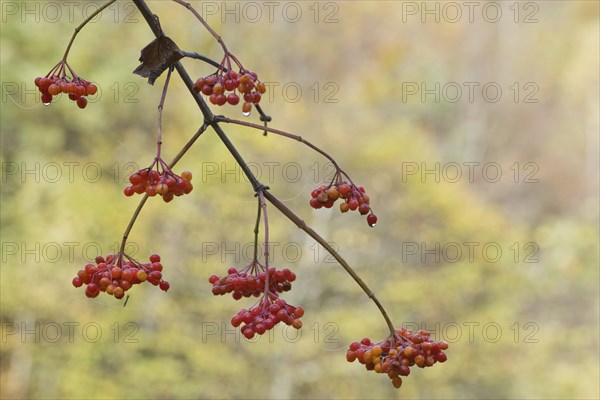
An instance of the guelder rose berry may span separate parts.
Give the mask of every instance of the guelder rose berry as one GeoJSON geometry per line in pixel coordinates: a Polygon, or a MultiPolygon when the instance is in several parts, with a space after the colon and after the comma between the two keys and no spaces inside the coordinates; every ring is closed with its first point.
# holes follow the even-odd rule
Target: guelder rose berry
{"type": "Polygon", "coordinates": [[[237,105],[243,98],[242,110],[244,114],[249,114],[254,104],[258,104],[266,90],[265,84],[259,81],[256,73],[241,68],[238,74],[234,69],[226,73],[221,67],[217,72],[206,77],[200,78],[194,83],[194,92],[205,94],[212,105],[222,106],[226,104],[237,105]]]}
{"type": "Polygon", "coordinates": [[[192,173],[189,171],[182,171],[181,176],[175,175],[162,159],[157,159],[150,167],[142,169],[136,172],[129,177],[131,185],[124,188],[124,194],[129,197],[135,194],[146,194],[151,197],[158,195],[162,197],[165,202],[170,202],[175,197],[190,193],[193,189],[192,181],[192,173]]]}
{"type": "MultiPolygon", "coordinates": [[[[228,275],[221,277],[212,274],[209,279],[209,283],[213,284],[212,293],[215,295],[223,295],[228,293],[232,293],[232,297],[236,300],[246,297],[258,297],[264,292],[266,281],[266,273],[264,267],[258,263],[252,263],[240,271],[233,267],[228,269],[228,275]]],[[[274,268],[269,268],[269,291],[280,293],[291,290],[291,283],[296,279],[296,275],[288,269],[278,270],[274,268]]]]}
{"type": "Polygon", "coordinates": [[[377,216],[373,214],[370,205],[370,198],[365,192],[364,187],[358,187],[341,180],[337,174],[335,182],[328,185],[322,185],[311,192],[310,206],[315,209],[326,208],[331,208],[338,199],[344,200],[340,205],[340,211],[344,213],[357,210],[362,215],[368,214],[367,218],[367,222],[370,227],[374,227],[377,222],[377,216]]]}
{"type": "Polygon", "coordinates": [[[166,281],[162,279],[162,267],[160,256],[156,254],[150,255],[150,263],[140,263],[126,255],[121,256],[109,254],[105,258],[101,256],[96,257],[95,263],[89,263],[82,269],[77,272],[77,276],[73,278],[72,283],[75,288],[80,287],[87,284],[85,293],[88,298],[96,298],[102,291],[118,299],[122,299],[125,293],[134,285],[148,282],[154,286],[158,286],[165,292],[170,288],[170,284],[166,281]]]}
{"type": "Polygon", "coordinates": [[[280,298],[278,294],[291,290],[291,282],[295,281],[296,275],[287,268],[280,270],[273,268],[267,268],[255,261],[239,271],[234,267],[229,268],[226,276],[220,277],[216,275],[211,275],[208,280],[213,286],[212,291],[213,295],[223,295],[231,292],[234,300],[239,300],[243,297],[260,297],[258,304],[249,309],[241,309],[231,320],[232,327],[240,327],[241,332],[248,340],[257,335],[261,335],[272,328],[280,322],[299,330],[303,326],[300,319],[304,314],[304,308],[290,305],[280,298]]]}
{"type": "Polygon", "coordinates": [[[399,388],[403,382],[401,376],[409,376],[410,368],[416,366],[420,368],[430,367],[437,363],[443,363],[448,359],[444,351],[448,349],[448,344],[444,341],[436,342],[430,338],[430,332],[423,330],[415,332],[405,329],[400,329],[395,331],[394,335],[378,343],[372,343],[370,339],[364,338],[359,342],[353,342],[345,355],[348,362],[358,361],[365,366],[367,370],[371,370],[377,373],[386,373],[391,380],[394,387],[399,388]]]}
{"type": "Polygon", "coordinates": [[[61,61],[44,77],[37,77],[34,82],[41,94],[41,100],[44,105],[50,105],[54,96],[58,96],[62,93],[67,94],[70,100],[75,101],[78,107],[82,109],[86,107],[88,103],[87,96],[91,96],[97,93],[97,86],[90,82],[77,76],[65,61],[61,61]],[[73,77],[67,76],[67,71],[72,73],[73,77]]]}

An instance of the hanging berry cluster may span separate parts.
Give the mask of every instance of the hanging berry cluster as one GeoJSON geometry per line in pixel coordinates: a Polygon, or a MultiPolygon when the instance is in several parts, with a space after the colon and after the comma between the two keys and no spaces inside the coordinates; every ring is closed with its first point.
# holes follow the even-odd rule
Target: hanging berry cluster
{"type": "Polygon", "coordinates": [[[356,360],[365,365],[366,369],[381,373],[387,373],[394,387],[399,388],[402,383],[401,376],[409,376],[411,367],[416,366],[420,368],[430,367],[438,362],[443,363],[448,359],[444,351],[449,347],[445,341],[436,342],[430,338],[430,332],[423,330],[415,332],[403,328],[395,331],[394,335],[380,342],[373,343],[367,337],[358,342],[353,342],[350,346],[346,356],[348,363],[356,360]]]}
{"type": "Polygon", "coordinates": [[[192,174],[190,171],[183,171],[181,176],[175,175],[162,159],[158,158],[154,162],[150,167],[142,169],[132,174],[129,178],[131,185],[124,188],[124,194],[129,197],[136,193],[140,194],[144,193],[151,197],[158,195],[162,196],[164,202],[170,202],[175,196],[179,196],[190,193],[194,187],[191,182],[192,174]]]}
{"type": "Polygon", "coordinates": [[[244,297],[261,297],[256,305],[248,310],[243,307],[231,320],[232,326],[237,327],[243,324],[241,331],[246,338],[250,339],[257,334],[261,335],[272,328],[280,322],[290,325],[299,330],[302,325],[300,319],[304,313],[303,308],[289,305],[283,299],[279,298],[279,294],[291,290],[291,283],[296,280],[296,275],[290,270],[286,268],[279,270],[275,268],[267,268],[255,261],[239,271],[233,267],[229,268],[226,276],[220,277],[216,275],[210,275],[209,281],[213,286],[212,291],[213,295],[223,295],[231,292],[233,299],[238,300],[244,297]]]}
{"type": "MultiPolygon", "coordinates": [[[[263,266],[257,263],[252,263],[240,271],[233,267],[229,268],[228,275],[221,277],[212,274],[209,278],[209,283],[213,284],[212,293],[215,295],[223,295],[228,293],[232,293],[232,297],[236,300],[246,297],[258,297],[264,292],[267,275],[263,266]],[[260,268],[262,272],[255,272],[260,268]]],[[[296,275],[289,269],[278,270],[275,268],[269,268],[269,291],[280,293],[291,290],[291,283],[296,280],[296,275]]]]}
{"type": "Polygon", "coordinates": [[[250,113],[253,104],[259,104],[262,94],[266,93],[266,87],[263,82],[258,81],[257,73],[241,70],[239,73],[234,70],[224,73],[221,68],[217,72],[204,78],[200,78],[195,82],[194,89],[196,93],[202,93],[208,96],[211,104],[221,106],[226,104],[237,105],[240,101],[240,95],[243,99],[242,112],[246,114],[250,113]]]}
{"type": "Polygon", "coordinates": [[[304,310],[301,306],[296,307],[289,305],[282,299],[271,293],[267,296],[262,297],[257,306],[252,307],[248,310],[242,309],[232,318],[231,322],[232,326],[237,327],[241,326],[241,333],[248,339],[252,339],[256,334],[261,335],[272,328],[280,322],[297,329],[302,328],[302,323],[300,319],[304,314],[304,310]]]}
{"type": "Polygon", "coordinates": [[[88,298],[96,298],[102,291],[118,299],[122,299],[125,293],[134,285],[148,282],[155,286],[159,286],[165,293],[170,287],[170,283],[162,279],[162,273],[163,267],[160,256],[156,254],[151,255],[148,263],[140,263],[128,256],[112,255],[106,257],[98,256],[95,259],[95,264],[89,263],[82,269],[77,272],[77,276],[73,278],[72,284],[77,288],[87,284],[85,293],[88,298]]]}
{"type": "Polygon", "coordinates": [[[332,183],[328,185],[322,185],[311,192],[310,206],[315,209],[326,208],[331,208],[338,199],[345,200],[340,205],[340,211],[343,213],[357,210],[362,215],[370,214],[367,217],[367,222],[369,226],[374,227],[377,222],[377,217],[372,211],[370,205],[370,198],[365,192],[365,188],[356,186],[352,183],[348,183],[345,181],[341,181],[341,174],[338,172],[332,183]]]}
{"type": "Polygon", "coordinates": [[[54,97],[62,93],[68,94],[69,99],[75,101],[79,108],[84,109],[88,103],[87,97],[97,93],[97,86],[92,83],[77,76],[71,68],[66,62],[62,61],[55,66],[45,77],[37,77],[34,82],[41,93],[41,100],[44,105],[50,105],[54,97]],[[71,77],[67,75],[67,68],[73,76],[71,77]]]}

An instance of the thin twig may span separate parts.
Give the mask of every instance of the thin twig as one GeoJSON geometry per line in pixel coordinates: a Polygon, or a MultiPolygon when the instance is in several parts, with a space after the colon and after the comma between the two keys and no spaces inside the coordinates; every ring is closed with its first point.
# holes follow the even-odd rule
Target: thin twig
{"type": "MultiPolygon", "coordinates": [[[[144,197],[142,198],[130,220],[126,229],[123,235],[119,253],[121,258],[124,253],[124,250],[127,240],[132,229],[138,217],[148,198],[148,194],[144,194],[144,197]]],[[[172,168],[189,149],[207,128],[207,125],[202,125],[199,129],[186,144],[173,160],[169,163],[169,168],[172,168]]]]}
{"type": "Polygon", "coordinates": [[[87,17],[79,26],[75,28],[74,32],[70,40],[63,56],[63,61],[66,61],[71,47],[73,43],[75,38],[82,28],[91,20],[109,6],[117,0],[110,0],[94,12],[87,17]]]}
{"type": "Polygon", "coordinates": [[[259,198],[258,201],[257,217],[254,230],[254,254],[253,263],[257,264],[258,260],[258,238],[259,228],[261,216],[261,203],[259,198]]]}
{"type": "Polygon", "coordinates": [[[264,249],[264,264],[266,277],[265,280],[265,284],[264,295],[267,300],[269,297],[270,284],[269,261],[269,237],[268,218],[266,204],[264,194],[264,189],[260,189],[257,193],[259,204],[263,211],[264,221],[264,234],[265,238],[264,249]]]}
{"type": "Polygon", "coordinates": [[[339,166],[333,157],[332,157],[326,152],[307,140],[298,135],[292,134],[288,132],[281,130],[245,121],[233,119],[223,116],[217,116],[216,119],[220,122],[229,123],[248,127],[269,132],[291,139],[298,141],[319,153],[329,160],[339,172],[346,176],[351,181],[349,177],[339,166]]]}
{"type": "Polygon", "coordinates": [[[167,92],[170,79],[173,68],[171,66],[168,70],[167,76],[164,85],[160,100],[158,107],[158,123],[157,121],[158,126],[157,149],[156,158],[158,161],[161,157],[162,135],[162,118],[163,110],[167,92]]]}
{"type": "MultiPolygon", "coordinates": [[[[188,9],[201,23],[218,42],[221,46],[226,56],[230,54],[224,42],[221,37],[217,34],[197,11],[188,3],[181,0],[172,0],[188,9]]],[[[228,69],[232,68],[228,64],[228,69]]]]}
{"type": "Polygon", "coordinates": [[[384,318],[392,335],[394,335],[395,331],[393,324],[384,308],[375,295],[362,279],[356,273],[339,253],[333,249],[329,243],[301,219],[291,210],[268,191],[264,191],[264,197],[282,213],[302,230],[315,240],[329,252],[351,276],[362,289],[373,301],[376,304],[384,318]]]}

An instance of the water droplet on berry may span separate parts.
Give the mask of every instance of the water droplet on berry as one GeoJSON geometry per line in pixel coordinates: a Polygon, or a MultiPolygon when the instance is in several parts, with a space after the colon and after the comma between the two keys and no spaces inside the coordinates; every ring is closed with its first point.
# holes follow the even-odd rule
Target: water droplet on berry
{"type": "Polygon", "coordinates": [[[52,103],[50,102],[44,102],[43,104],[44,106],[48,106],[52,103]]]}
{"type": "Polygon", "coordinates": [[[376,223],[373,223],[368,225],[372,228],[374,228],[376,225],[376,223]]]}
{"type": "Polygon", "coordinates": [[[375,227],[376,224],[378,219],[377,220],[377,216],[374,214],[369,214],[367,217],[367,221],[369,226],[371,227],[375,227]]]}
{"type": "Polygon", "coordinates": [[[251,112],[243,112],[242,114],[246,117],[250,116],[251,112]]]}

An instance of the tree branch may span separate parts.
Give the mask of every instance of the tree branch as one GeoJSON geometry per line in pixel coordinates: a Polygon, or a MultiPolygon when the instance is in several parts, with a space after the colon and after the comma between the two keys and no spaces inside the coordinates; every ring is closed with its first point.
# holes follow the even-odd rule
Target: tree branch
{"type": "MultiPolygon", "coordinates": [[[[326,249],[340,264],[351,276],[368,296],[375,303],[385,320],[393,337],[395,333],[394,327],[384,308],[371,290],[342,257],[342,256],[331,247],[324,238],[304,223],[304,221],[277,199],[274,195],[269,192],[267,187],[260,182],[254,175],[243,158],[229,139],[219,124],[223,119],[214,115],[204,100],[199,94],[194,92],[194,84],[192,80],[183,65],[179,61],[173,65],[178,73],[199,107],[204,117],[205,125],[210,125],[230,152],[245,174],[251,183],[256,194],[260,196],[261,193],[272,204],[285,216],[293,222],[326,249]]],[[[155,35],[159,36],[163,34],[155,16],[148,7],[144,0],[133,0],[133,2],[138,8],[155,35]]],[[[182,1],[174,0],[178,3],[184,5],[182,1]]],[[[233,122],[232,119],[226,122],[233,122]]],[[[325,152],[319,151],[322,155],[325,152]]],[[[309,146],[318,149],[313,146],[309,146]]]]}

